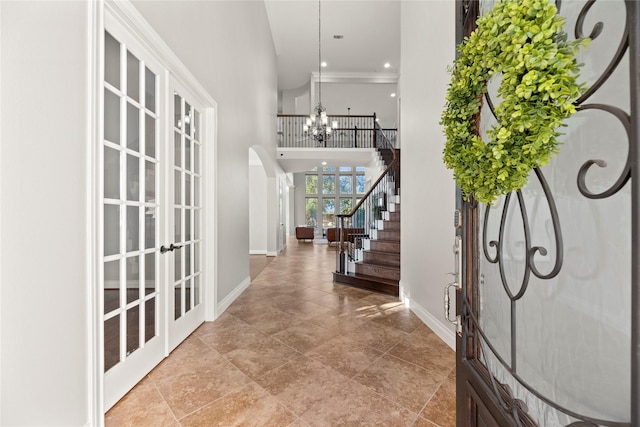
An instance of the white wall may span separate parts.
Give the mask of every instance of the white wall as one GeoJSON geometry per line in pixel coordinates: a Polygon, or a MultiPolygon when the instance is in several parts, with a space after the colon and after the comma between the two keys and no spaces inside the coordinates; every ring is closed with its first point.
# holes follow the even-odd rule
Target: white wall
{"type": "Polygon", "coordinates": [[[249,179],[250,185],[249,199],[250,247],[250,254],[267,254],[267,217],[266,213],[267,205],[267,178],[262,165],[249,165],[249,179]]]}
{"type": "Polygon", "coordinates": [[[279,100],[281,103],[281,110],[278,112],[285,114],[309,114],[309,82],[299,88],[284,90],[280,91],[279,100]],[[306,100],[306,103],[303,101],[306,100]]]}
{"type": "Polygon", "coordinates": [[[455,37],[455,1],[402,1],[401,6],[401,66],[400,89],[401,93],[402,173],[401,206],[402,211],[401,252],[401,286],[414,312],[450,345],[455,346],[454,330],[444,319],[443,308],[443,288],[450,279],[446,274],[454,270],[454,257],[451,249],[454,241],[453,219],[455,187],[451,172],[445,168],[442,162],[442,151],[445,141],[439,121],[445,102],[446,89],[450,78],[447,69],[454,59],[455,37]]]}
{"type": "MultiPolygon", "coordinates": [[[[264,3],[260,1],[134,1],[136,7],[218,103],[218,168],[217,172],[218,220],[218,241],[224,242],[218,253],[218,265],[217,278],[219,303],[249,277],[248,255],[249,251],[249,193],[248,148],[256,144],[265,146],[268,152],[275,152],[276,141],[277,87],[277,60],[264,3]]],[[[213,265],[213,260],[207,260],[208,265],[213,265]]]]}
{"type": "Polygon", "coordinates": [[[93,285],[88,274],[88,266],[91,256],[88,240],[89,117],[89,10],[91,2],[0,2],[1,97],[0,136],[2,155],[0,167],[0,247],[2,269],[0,273],[1,329],[0,405],[2,409],[0,424],[6,426],[42,426],[46,425],[83,426],[90,422],[90,391],[89,291],[93,285]]]}
{"type": "MultiPolygon", "coordinates": [[[[326,83],[322,83],[322,103],[326,108],[328,114],[343,115],[348,114],[348,108],[351,108],[350,114],[355,115],[371,115],[376,112],[381,127],[386,128],[395,128],[397,125],[397,97],[393,99],[390,95],[397,92],[397,84],[393,83],[361,83],[330,82],[326,83]]],[[[316,98],[318,95],[318,89],[316,84],[316,98]]],[[[314,100],[314,107],[317,100],[314,100]]]]}

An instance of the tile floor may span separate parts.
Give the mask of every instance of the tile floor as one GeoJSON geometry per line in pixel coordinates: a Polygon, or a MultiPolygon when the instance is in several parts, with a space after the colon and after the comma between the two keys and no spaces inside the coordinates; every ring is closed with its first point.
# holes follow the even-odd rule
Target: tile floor
{"type": "Polygon", "coordinates": [[[335,267],[335,249],[324,245],[300,244],[291,239],[286,251],[266,265],[249,287],[216,321],[202,325],[105,415],[106,427],[137,426],[432,426],[455,426],[455,353],[401,303],[395,298],[332,283],[331,273],[335,267]]]}

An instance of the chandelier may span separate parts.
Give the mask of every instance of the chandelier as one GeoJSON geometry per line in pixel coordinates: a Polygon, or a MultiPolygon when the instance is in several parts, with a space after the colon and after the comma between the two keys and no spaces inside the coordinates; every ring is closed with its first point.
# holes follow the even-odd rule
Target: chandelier
{"type": "Polygon", "coordinates": [[[321,9],[320,0],[318,2],[318,73],[319,77],[318,82],[318,103],[307,119],[303,129],[305,136],[307,136],[321,144],[327,141],[331,137],[332,131],[338,127],[338,121],[332,121],[331,127],[326,112],[326,108],[322,105],[321,92],[321,82],[322,78],[321,69],[321,9]]]}

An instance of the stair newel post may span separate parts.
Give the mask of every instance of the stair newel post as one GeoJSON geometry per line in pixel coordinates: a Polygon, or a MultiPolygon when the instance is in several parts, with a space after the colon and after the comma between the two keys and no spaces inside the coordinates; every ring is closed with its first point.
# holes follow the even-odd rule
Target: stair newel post
{"type": "Polygon", "coordinates": [[[337,259],[336,271],[342,274],[346,274],[347,270],[346,265],[346,258],[344,248],[344,236],[345,232],[344,227],[344,216],[340,215],[337,215],[338,220],[336,224],[336,232],[339,236],[338,242],[337,259]]]}
{"type": "Polygon", "coordinates": [[[377,146],[377,129],[376,114],[374,111],[373,116],[373,148],[375,149],[379,148],[377,146]]]}

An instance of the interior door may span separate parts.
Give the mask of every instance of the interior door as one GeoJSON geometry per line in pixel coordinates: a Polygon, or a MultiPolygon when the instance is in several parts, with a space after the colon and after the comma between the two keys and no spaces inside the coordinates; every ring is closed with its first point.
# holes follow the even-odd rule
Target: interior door
{"type": "Polygon", "coordinates": [[[172,120],[171,125],[172,147],[169,151],[169,161],[172,166],[169,181],[169,225],[168,235],[171,241],[162,246],[161,251],[168,262],[168,280],[170,284],[169,299],[169,350],[173,349],[204,321],[202,251],[203,247],[202,212],[203,201],[202,196],[202,116],[203,108],[195,103],[188,91],[176,82],[172,81],[171,91],[173,97],[170,108],[172,120]]]}
{"type": "MultiPolygon", "coordinates": [[[[638,297],[638,252],[639,203],[632,182],[638,160],[638,26],[640,15],[636,1],[556,1],[560,14],[566,17],[565,31],[572,37],[591,36],[592,43],[581,55],[581,79],[591,88],[576,102],[580,111],[567,121],[560,153],[546,166],[532,172],[525,188],[501,198],[491,206],[457,200],[462,218],[455,231],[461,248],[456,282],[461,288],[457,295],[457,311],[460,316],[460,330],[457,340],[457,421],[459,426],[535,425],[548,426],[640,426],[638,383],[639,310],[638,297]]],[[[457,15],[458,41],[472,30],[477,16],[492,7],[493,1],[459,1],[457,15]]],[[[481,135],[496,122],[486,101],[480,115],[481,135]]],[[[489,82],[488,96],[496,105],[497,78],[489,82]]]]}
{"type": "Polygon", "coordinates": [[[160,175],[165,162],[158,138],[162,111],[161,80],[161,67],[152,60],[150,55],[114,20],[107,16],[105,24],[108,29],[104,34],[103,127],[102,150],[102,211],[100,287],[102,300],[104,391],[104,405],[107,410],[163,359],[165,352],[165,334],[160,321],[164,316],[164,294],[161,287],[159,245],[164,211],[159,202],[160,175]]]}

